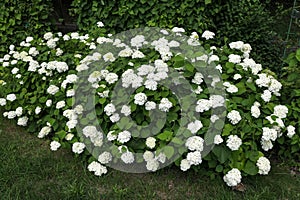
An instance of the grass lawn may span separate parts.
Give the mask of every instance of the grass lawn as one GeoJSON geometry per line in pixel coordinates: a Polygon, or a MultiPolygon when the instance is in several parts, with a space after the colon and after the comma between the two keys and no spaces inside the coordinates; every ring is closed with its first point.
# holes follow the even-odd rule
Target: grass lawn
{"type": "Polygon", "coordinates": [[[55,200],[62,199],[153,199],[206,199],[222,199],[226,200],[235,199],[242,199],[273,200],[275,199],[288,200],[300,199],[300,175],[292,175],[287,167],[273,166],[272,170],[269,176],[260,176],[243,178],[243,182],[246,188],[245,192],[234,191],[230,188],[226,186],[221,177],[211,180],[201,172],[196,173],[192,171],[185,173],[176,168],[170,168],[159,171],[155,173],[139,174],[129,174],[109,169],[109,173],[102,177],[97,177],[88,172],[85,165],[69,151],[60,148],[57,152],[52,152],[49,148],[49,141],[41,139],[27,133],[12,122],[4,119],[0,116],[0,199],[6,200],[29,199],[51,199],[55,200]]]}

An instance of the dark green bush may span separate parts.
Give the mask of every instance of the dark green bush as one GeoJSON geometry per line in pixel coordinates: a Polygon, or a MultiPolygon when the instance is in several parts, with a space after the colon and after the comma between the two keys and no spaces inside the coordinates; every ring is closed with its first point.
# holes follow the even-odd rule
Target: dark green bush
{"type": "Polygon", "coordinates": [[[0,0],[0,38],[1,38],[0,45],[0,55],[7,51],[9,45],[13,43],[17,42],[23,39],[27,36],[32,36],[38,34],[42,31],[44,32],[51,29],[50,28],[51,23],[49,19],[52,11],[52,0],[0,0]]]}
{"type": "Polygon", "coordinates": [[[96,22],[102,21],[109,32],[114,33],[138,27],[145,26],[172,27],[176,26],[185,28],[189,32],[196,31],[200,33],[206,29],[216,32],[219,37],[216,42],[219,45],[223,45],[228,37],[230,41],[242,40],[251,44],[254,51],[254,59],[273,70],[280,66],[281,46],[274,37],[276,35],[272,31],[275,21],[270,12],[266,7],[270,1],[268,0],[261,1],[257,0],[229,0],[225,1],[219,0],[184,0],[180,1],[174,0],[122,0],[118,1],[102,0],[74,0],[72,3],[71,15],[77,16],[77,23],[80,30],[85,31],[94,31],[96,22]]]}
{"type": "Polygon", "coordinates": [[[287,119],[289,120],[288,124],[295,125],[296,133],[292,138],[287,137],[283,137],[278,140],[281,144],[286,144],[284,145],[280,145],[279,154],[284,158],[292,158],[299,162],[300,160],[300,48],[294,52],[290,54],[285,61],[287,66],[283,68],[282,77],[281,77],[283,85],[283,93],[281,98],[283,102],[283,104],[287,105],[290,111],[287,119]]]}

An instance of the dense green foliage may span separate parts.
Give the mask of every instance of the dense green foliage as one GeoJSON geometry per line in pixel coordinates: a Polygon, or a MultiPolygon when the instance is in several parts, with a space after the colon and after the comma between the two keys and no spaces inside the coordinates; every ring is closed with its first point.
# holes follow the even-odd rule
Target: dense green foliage
{"type": "Polygon", "coordinates": [[[50,30],[51,23],[49,17],[52,11],[52,0],[2,0],[0,3],[0,39],[1,37],[0,46],[0,55],[7,51],[9,45],[20,41],[26,38],[26,36],[31,36],[35,34],[39,34],[41,31],[45,31],[50,30]]]}
{"type": "Polygon", "coordinates": [[[148,1],[144,0],[134,1],[114,1],[104,0],[100,1],[96,0],[91,1],[85,0],[74,0],[72,4],[71,14],[77,16],[77,23],[81,31],[90,31],[95,29],[95,25],[98,21],[102,21],[110,33],[119,32],[133,28],[144,26],[173,27],[176,26],[185,28],[189,32],[196,31],[201,33],[205,29],[215,32],[219,37],[217,41],[217,45],[222,45],[228,41],[233,41],[242,40],[251,44],[255,52],[254,59],[271,69],[275,71],[276,67],[280,63],[281,51],[281,47],[279,43],[274,40],[275,33],[272,32],[275,18],[266,7],[270,1],[248,0],[243,0],[239,1],[233,0],[224,1],[218,0],[190,0],[176,1],[156,0],[148,1]]]}
{"type": "Polygon", "coordinates": [[[284,87],[283,92],[282,99],[292,112],[289,113],[288,120],[291,120],[290,124],[294,125],[296,129],[297,134],[290,138],[286,137],[278,141],[287,145],[281,146],[279,153],[284,156],[282,157],[289,158],[293,158],[298,162],[300,159],[300,139],[299,135],[300,131],[300,48],[298,50],[292,53],[287,57],[286,61],[287,67],[283,68],[282,81],[284,87]]]}

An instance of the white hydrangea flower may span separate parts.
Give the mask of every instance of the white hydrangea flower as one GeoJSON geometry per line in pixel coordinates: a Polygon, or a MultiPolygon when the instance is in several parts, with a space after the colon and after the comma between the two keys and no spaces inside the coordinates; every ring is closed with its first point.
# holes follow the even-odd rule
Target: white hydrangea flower
{"type": "Polygon", "coordinates": [[[77,154],[81,154],[83,152],[85,148],[85,144],[81,142],[75,142],[72,146],[72,151],[77,154]]]}
{"type": "Polygon", "coordinates": [[[203,151],[204,140],[199,136],[192,136],[190,137],[186,140],[185,146],[190,150],[193,151],[199,151],[199,152],[203,151]]]}
{"type": "Polygon", "coordinates": [[[108,141],[112,141],[117,139],[117,135],[113,134],[115,131],[109,131],[107,135],[107,137],[108,141]]]}
{"type": "Polygon", "coordinates": [[[111,103],[107,104],[104,108],[104,112],[105,112],[107,116],[111,116],[116,110],[115,106],[111,103]]]}
{"type": "Polygon", "coordinates": [[[204,78],[202,74],[203,73],[197,72],[196,71],[194,78],[193,77],[192,82],[199,85],[203,82],[203,78],[204,78]]]}
{"type": "Polygon", "coordinates": [[[91,162],[88,166],[88,170],[91,172],[95,172],[93,173],[97,176],[102,176],[102,175],[107,173],[107,168],[99,163],[95,161],[91,162]]]}
{"type": "Polygon", "coordinates": [[[46,106],[49,107],[52,105],[52,100],[50,99],[49,98],[46,102],[46,106]]]}
{"type": "MultiPolygon", "coordinates": [[[[210,64],[212,62],[219,61],[219,57],[216,55],[211,55],[208,60],[208,64],[210,64]]],[[[222,73],[222,72],[221,71],[221,73],[222,73]]]]}
{"type": "Polygon", "coordinates": [[[268,90],[264,90],[263,94],[261,94],[261,98],[266,102],[269,102],[271,99],[272,95],[270,91],[268,90]]]}
{"type": "Polygon", "coordinates": [[[214,138],[214,144],[218,144],[217,145],[222,143],[223,141],[223,137],[222,139],[221,135],[216,135],[214,138]]]}
{"type": "Polygon", "coordinates": [[[268,87],[271,81],[270,76],[264,73],[260,73],[262,74],[258,74],[258,76],[259,78],[255,80],[255,84],[256,83],[258,87],[268,87]]]}
{"type": "Polygon", "coordinates": [[[103,22],[99,21],[98,23],[97,21],[97,26],[100,27],[104,27],[104,26],[103,22]]]}
{"type": "Polygon", "coordinates": [[[48,93],[52,95],[55,95],[59,90],[59,88],[58,87],[54,85],[50,85],[47,90],[47,94],[48,93]]]}
{"type": "Polygon", "coordinates": [[[98,131],[96,127],[94,126],[88,125],[90,126],[86,126],[81,130],[83,131],[83,135],[86,137],[94,138],[95,137],[100,136],[102,140],[102,133],[98,131]]]}
{"type": "Polygon", "coordinates": [[[257,160],[256,165],[257,166],[259,170],[258,173],[262,175],[267,175],[269,172],[271,168],[270,161],[265,157],[261,157],[257,160]]]}
{"type": "Polygon", "coordinates": [[[126,48],[120,51],[118,55],[121,57],[130,57],[133,53],[132,49],[131,49],[127,47],[126,48]]]}
{"type": "Polygon", "coordinates": [[[166,153],[159,153],[159,155],[155,157],[156,160],[162,163],[166,163],[165,162],[167,158],[165,154],[166,153]]]}
{"type": "Polygon", "coordinates": [[[183,159],[182,161],[181,159],[180,168],[182,171],[188,171],[186,170],[190,169],[191,165],[189,161],[187,159],[183,159]]]}
{"type": "Polygon", "coordinates": [[[215,35],[216,34],[210,31],[207,30],[203,32],[201,37],[207,39],[205,40],[213,39],[215,35]]]}
{"type": "Polygon", "coordinates": [[[129,164],[134,162],[134,156],[132,152],[126,151],[128,152],[122,153],[121,158],[121,159],[125,164],[129,164]]]}
{"type": "Polygon", "coordinates": [[[49,39],[53,38],[53,34],[50,32],[48,32],[44,34],[44,38],[45,40],[49,40],[49,39]]]}
{"type": "Polygon", "coordinates": [[[7,118],[10,119],[12,119],[16,117],[16,112],[14,111],[9,111],[7,114],[7,118]]]}
{"type": "Polygon", "coordinates": [[[193,152],[189,152],[187,155],[187,161],[192,165],[199,165],[202,161],[201,152],[199,151],[195,151],[193,152]]]}
{"type": "Polygon", "coordinates": [[[260,111],[259,107],[255,105],[252,105],[251,108],[251,115],[256,118],[258,118],[260,115],[261,114],[260,111]]]}
{"type": "Polygon", "coordinates": [[[144,58],[145,56],[141,51],[137,50],[135,51],[134,51],[131,57],[134,59],[137,58],[144,58]]]}
{"type": "Polygon", "coordinates": [[[16,108],[15,113],[17,117],[18,115],[18,117],[22,115],[23,113],[23,108],[21,107],[17,107],[19,108],[16,108]]]}
{"type": "Polygon", "coordinates": [[[274,121],[272,118],[272,116],[276,116],[273,114],[271,116],[267,116],[266,119],[271,123],[269,124],[277,123],[279,127],[284,128],[285,126],[282,119],[277,117],[276,118],[274,121]]]}
{"type": "Polygon", "coordinates": [[[157,160],[153,159],[148,161],[147,160],[146,166],[147,170],[154,172],[158,170],[159,166],[159,162],[157,160]]]}
{"type": "Polygon", "coordinates": [[[226,142],[226,146],[232,150],[233,151],[238,150],[239,148],[242,144],[242,140],[236,135],[230,135],[227,140],[226,142]]]}
{"type": "Polygon", "coordinates": [[[125,116],[129,116],[131,114],[131,110],[130,106],[124,105],[123,105],[121,109],[121,113],[125,115],[125,116]]]}
{"type": "Polygon", "coordinates": [[[103,56],[104,61],[106,62],[111,61],[109,62],[114,62],[115,60],[115,59],[114,55],[110,52],[108,53],[107,53],[104,55],[103,56]]]}
{"type": "Polygon", "coordinates": [[[275,141],[277,138],[277,133],[276,129],[272,128],[264,127],[262,128],[263,132],[262,139],[267,141],[268,140],[275,141]]]}
{"type": "Polygon", "coordinates": [[[211,104],[212,108],[223,107],[225,107],[225,98],[223,96],[219,95],[211,95],[209,99],[211,102],[211,104]]]}
{"type": "Polygon", "coordinates": [[[267,151],[273,148],[273,145],[271,140],[267,140],[261,139],[262,150],[263,149],[265,151],[267,151]]]}
{"type": "Polygon", "coordinates": [[[147,98],[146,94],[140,92],[140,93],[135,94],[134,99],[134,103],[138,105],[144,105],[147,100],[147,98]]]}
{"type": "Polygon", "coordinates": [[[148,110],[154,110],[156,107],[156,103],[152,101],[147,101],[145,105],[145,109],[148,110]]]}
{"type": "Polygon", "coordinates": [[[102,153],[101,153],[98,158],[98,161],[102,164],[106,164],[112,161],[112,157],[111,153],[110,153],[106,151],[102,153]]]}
{"type": "Polygon", "coordinates": [[[242,178],[241,173],[237,168],[234,168],[228,172],[227,173],[223,178],[224,182],[230,187],[236,186],[240,183],[242,178]]]}
{"type": "Polygon", "coordinates": [[[51,127],[47,126],[46,126],[42,128],[38,134],[38,138],[43,138],[48,135],[51,131],[51,127]]]}
{"type": "Polygon", "coordinates": [[[172,102],[171,102],[166,98],[162,98],[158,106],[160,110],[164,112],[168,112],[169,110],[172,106],[172,102]]]}
{"type": "Polygon", "coordinates": [[[7,102],[6,99],[2,98],[0,98],[0,106],[5,106],[7,102]]]}
{"type": "Polygon", "coordinates": [[[143,159],[147,162],[154,159],[154,155],[153,152],[146,150],[143,154],[143,159]]]}
{"type": "Polygon", "coordinates": [[[111,84],[115,83],[118,79],[118,75],[114,73],[108,73],[105,78],[105,81],[110,84],[111,84]]]}
{"type": "Polygon", "coordinates": [[[27,126],[28,119],[29,118],[25,116],[20,118],[19,118],[17,122],[17,125],[22,126],[27,126]]]}
{"type": "Polygon", "coordinates": [[[288,112],[288,108],[286,106],[282,105],[276,105],[274,108],[274,115],[282,119],[287,117],[288,112]]]}
{"type": "Polygon", "coordinates": [[[67,141],[71,141],[73,139],[74,135],[75,134],[69,133],[65,136],[65,138],[67,141]]]}
{"type": "Polygon", "coordinates": [[[59,48],[57,48],[56,51],[56,56],[61,56],[63,54],[63,50],[59,48]]]}
{"type": "Polygon", "coordinates": [[[66,104],[64,100],[57,102],[56,105],[56,109],[60,109],[64,107],[65,107],[66,104]]]}
{"type": "Polygon", "coordinates": [[[231,54],[227,57],[229,58],[229,62],[236,64],[240,63],[241,61],[241,56],[239,55],[231,54]]]}
{"type": "Polygon", "coordinates": [[[73,97],[75,94],[75,90],[73,89],[69,89],[71,90],[67,90],[66,93],[66,97],[73,97]]]}
{"type": "Polygon", "coordinates": [[[232,49],[234,49],[241,50],[244,44],[244,42],[240,41],[235,41],[237,42],[233,42],[229,43],[229,47],[232,49]]]}
{"type": "Polygon", "coordinates": [[[174,29],[173,27],[171,31],[175,33],[181,33],[186,31],[182,28],[176,27],[174,27],[174,29]]]}
{"type": "Polygon", "coordinates": [[[157,90],[157,87],[158,83],[156,81],[152,80],[146,80],[144,84],[145,85],[145,89],[146,88],[153,91],[157,90]]]}
{"type": "Polygon", "coordinates": [[[13,102],[14,101],[17,99],[15,94],[9,94],[6,96],[6,100],[13,102]]]}
{"type": "Polygon", "coordinates": [[[238,122],[242,119],[239,112],[235,110],[230,111],[227,115],[227,117],[232,124],[234,125],[238,123],[240,123],[238,122]]]}
{"type": "Polygon", "coordinates": [[[156,143],[156,139],[153,137],[148,137],[146,140],[146,146],[151,149],[153,149],[155,147],[156,143]]]}
{"type": "Polygon", "coordinates": [[[120,117],[118,113],[115,113],[110,116],[110,121],[113,123],[118,122],[120,119],[120,117]]]}
{"type": "Polygon", "coordinates": [[[123,131],[118,134],[117,141],[123,144],[124,143],[128,142],[131,138],[131,133],[129,131],[125,130],[126,131],[123,131]]]}
{"type": "Polygon", "coordinates": [[[13,74],[17,74],[19,72],[19,68],[16,67],[12,69],[11,72],[13,74]]]}
{"type": "Polygon", "coordinates": [[[290,124],[287,128],[287,135],[290,139],[291,138],[296,134],[295,131],[295,127],[291,125],[290,124]]]}
{"type": "Polygon", "coordinates": [[[237,80],[242,78],[243,77],[239,74],[235,74],[233,77],[234,80],[237,80]]]}
{"type": "Polygon", "coordinates": [[[41,111],[41,107],[37,106],[35,109],[35,114],[38,115],[41,111]]]}
{"type": "Polygon", "coordinates": [[[201,122],[202,121],[196,120],[194,122],[190,122],[188,125],[187,129],[191,131],[192,134],[194,134],[198,132],[203,126],[201,122]]]}
{"type": "Polygon", "coordinates": [[[56,141],[52,141],[50,144],[50,149],[53,151],[57,151],[58,149],[61,145],[60,143],[56,141]]]}

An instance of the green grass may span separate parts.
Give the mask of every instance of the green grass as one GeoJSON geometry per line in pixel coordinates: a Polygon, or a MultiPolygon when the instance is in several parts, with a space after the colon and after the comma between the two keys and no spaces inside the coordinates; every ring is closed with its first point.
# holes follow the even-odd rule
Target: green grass
{"type": "Polygon", "coordinates": [[[241,199],[274,200],[274,199],[289,200],[300,199],[300,175],[293,176],[286,167],[273,166],[270,176],[259,176],[243,178],[243,182],[246,187],[246,191],[242,192],[234,191],[230,188],[226,186],[221,177],[211,180],[206,176],[203,175],[204,171],[196,173],[192,171],[185,173],[176,168],[167,168],[155,173],[139,174],[129,174],[110,169],[108,173],[102,177],[96,177],[86,170],[86,166],[68,150],[60,149],[56,152],[52,152],[49,148],[49,141],[36,138],[36,136],[26,133],[23,129],[19,128],[11,122],[0,117],[0,155],[0,199],[6,200],[13,199],[31,200],[48,199],[58,200],[63,199],[142,199],[190,199],[188,200],[215,199],[219,200],[241,199]]]}

